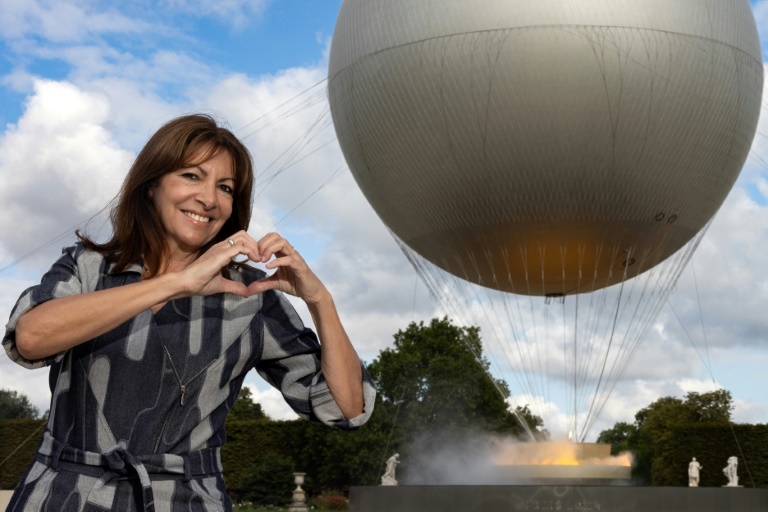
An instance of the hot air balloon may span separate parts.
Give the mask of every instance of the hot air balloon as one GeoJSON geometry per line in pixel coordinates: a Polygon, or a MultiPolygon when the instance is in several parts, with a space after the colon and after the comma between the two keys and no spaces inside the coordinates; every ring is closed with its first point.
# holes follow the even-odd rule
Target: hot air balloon
{"type": "Polygon", "coordinates": [[[333,36],[327,87],[334,124],[344,156],[361,190],[431,290],[455,318],[482,325],[486,336],[496,340],[492,360],[506,361],[519,385],[532,397],[545,396],[551,383],[567,384],[563,393],[580,434],[585,437],[628,365],[745,162],[755,132],[761,103],[763,68],[756,26],[748,0],[386,0],[344,0],[333,36]]]}

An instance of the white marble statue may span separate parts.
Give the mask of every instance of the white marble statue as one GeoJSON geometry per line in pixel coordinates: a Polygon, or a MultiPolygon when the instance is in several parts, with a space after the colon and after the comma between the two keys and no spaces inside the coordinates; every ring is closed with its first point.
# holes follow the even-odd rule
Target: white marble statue
{"type": "Polygon", "coordinates": [[[689,487],[698,487],[699,483],[700,475],[700,470],[703,468],[694,456],[688,467],[689,487]]]}
{"type": "Polygon", "coordinates": [[[736,456],[732,456],[728,458],[728,464],[723,470],[724,475],[728,478],[728,482],[727,487],[738,487],[738,477],[737,472],[738,460],[736,456]]]}
{"type": "Polygon", "coordinates": [[[388,459],[386,463],[386,469],[381,479],[381,486],[397,486],[397,481],[395,477],[395,469],[397,464],[399,464],[399,455],[400,454],[396,453],[388,459]]]}

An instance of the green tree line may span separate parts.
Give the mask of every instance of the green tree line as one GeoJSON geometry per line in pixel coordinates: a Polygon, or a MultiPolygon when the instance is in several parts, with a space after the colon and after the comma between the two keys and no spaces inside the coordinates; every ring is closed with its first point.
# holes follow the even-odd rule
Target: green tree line
{"type": "Polygon", "coordinates": [[[689,392],[684,398],[664,397],[658,399],[636,413],[634,423],[618,422],[611,428],[601,432],[596,441],[612,444],[612,453],[631,452],[634,458],[633,479],[640,484],[656,486],[688,486],[687,467],[694,456],[703,465],[700,486],[722,486],[728,482],[722,471],[730,456],[738,456],[740,484],[749,487],[768,487],[768,425],[735,425],[732,420],[733,400],[730,391],[722,389],[705,393],[689,392]]]}

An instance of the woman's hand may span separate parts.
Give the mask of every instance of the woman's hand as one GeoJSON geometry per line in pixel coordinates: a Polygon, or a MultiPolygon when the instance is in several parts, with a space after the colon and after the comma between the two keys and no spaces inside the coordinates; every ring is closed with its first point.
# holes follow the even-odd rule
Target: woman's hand
{"type": "Polygon", "coordinates": [[[275,289],[299,297],[308,304],[316,304],[328,296],[327,289],[311,270],[301,256],[289,242],[277,233],[269,233],[257,241],[245,232],[241,231],[230,238],[235,244],[231,247],[252,261],[264,263],[267,269],[276,269],[275,273],[251,284],[246,290],[246,296],[264,292],[270,289],[275,289]]]}
{"type": "Polygon", "coordinates": [[[240,231],[229,238],[212,246],[196,260],[182,270],[176,272],[176,277],[181,283],[181,292],[174,297],[197,295],[210,295],[218,293],[228,293],[246,297],[274,289],[299,297],[308,304],[315,304],[326,298],[328,292],[322,283],[310,269],[299,253],[282,237],[276,233],[270,233],[257,241],[244,231],[240,231]],[[221,275],[221,270],[239,256],[245,256],[249,261],[265,263],[266,269],[276,269],[275,273],[248,286],[240,282],[227,279],[221,275]]]}
{"type": "Polygon", "coordinates": [[[257,253],[250,248],[250,244],[246,244],[246,240],[253,240],[246,232],[242,231],[227,240],[218,243],[212,246],[198,258],[182,270],[176,272],[176,278],[181,280],[183,292],[178,296],[211,295],[218,293],[229,293],[245,297],[253,295],[243,283],[224,278],[221,274],[221,270],[231,263],[233,259],[240,255],[246,255],[251,261],[259,261],[257,253]]]}

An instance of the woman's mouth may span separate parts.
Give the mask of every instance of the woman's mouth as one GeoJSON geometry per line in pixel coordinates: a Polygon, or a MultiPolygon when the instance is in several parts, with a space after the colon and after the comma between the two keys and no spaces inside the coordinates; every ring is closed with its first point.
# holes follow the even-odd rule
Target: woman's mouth
{"type": "Polygon", "coordinates": [[[211,219],[210,217],[206,217],[187,211],[182,211],[185,215],[199,222],[208,223],[211,219]]]}

